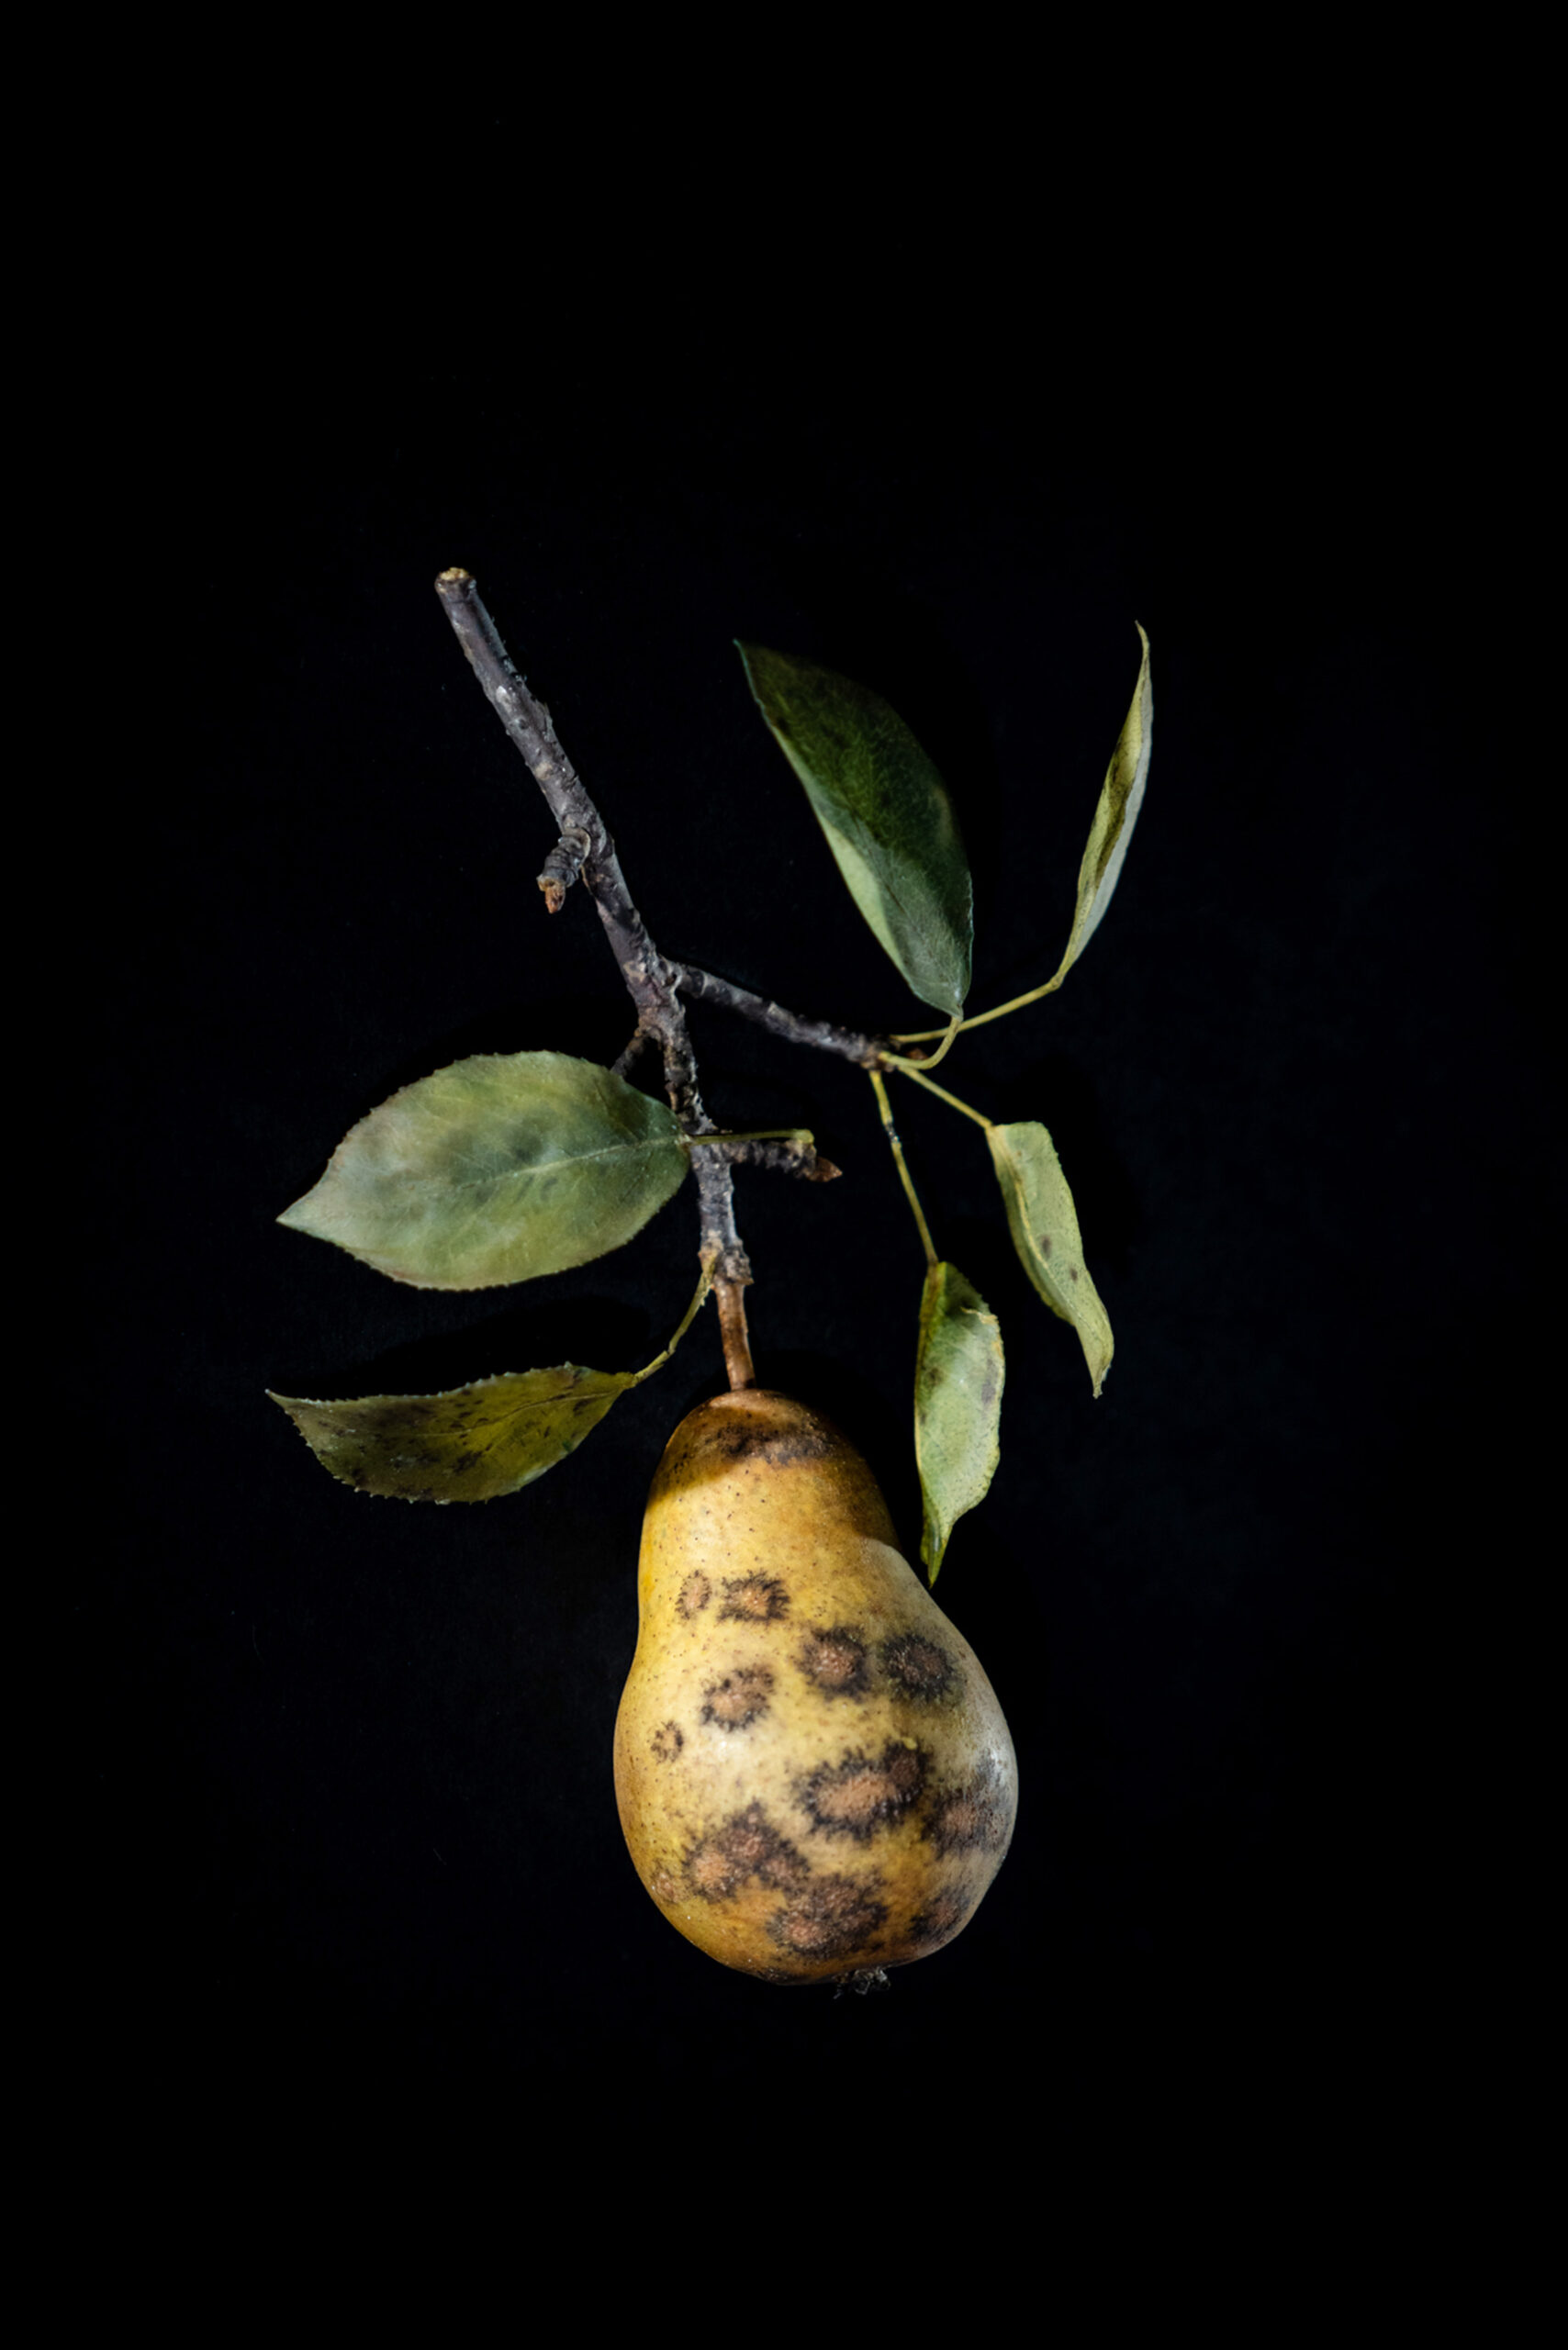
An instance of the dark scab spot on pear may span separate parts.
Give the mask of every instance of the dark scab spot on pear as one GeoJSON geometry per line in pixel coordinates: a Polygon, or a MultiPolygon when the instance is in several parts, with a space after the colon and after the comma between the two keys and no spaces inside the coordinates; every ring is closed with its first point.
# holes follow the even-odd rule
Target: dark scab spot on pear
{"type": "Polygon", "coordinates": [[[921,1634],[908,1633],[895,1636],[882,1644],[880,1654],[883,1667],[890,1679],[904,1693],[930,1701],[957,1695],[960,1677],[953,1660],[939,1644],[921,1634]]]}
{"type": "Polygon", "coordinates": [[[686,1579],[681,1587],[677,1602],[678,1612],[689,1620],[708,1605],[711,1595],[711,1587],[709,1578],[700,1570],[694,1570],[686,1579]]]}
{"type": "Polygon", "coordinates": [[[775,1677],[765,1666],[740,1667],[703,1691],[702,1721],[726,1731],[738,1731],[749,1727],[767,1710],[775,1677]]]}
{"type": "Polygon", "coordinates": [[[958,1886],[941,1889],[923,1911],[912,1919],[908,1930],[909,1941],[926,1951],[938,1947],[951,1938],[964,1922],[973,1907],[973,1901],[958,1886]]]}
{"type": "Polygon", "coordinates": [[[1006,1789],[987,1766],[980,1766],[960,1785],[939,1792],[932,1806],[924,1831],[944,1856],[974,1852],[991,1853],[1004,1850],[1011,1826],[1011,1805],[1006,1789]]]}
{"type": "Polygon", "coordinates": [[[685,1867],[686,1879],[692,1891],[705,1900],[717,1902],[734,1897],[745,1882],[744,1874],[726,1856],[719,1840],[703,1840],[689,1856],[685,1867]]]}
{"type": "Polygon", "coordinates": [[[688,1856],[683,1870],[688,1886],[702,1898],[715,1903],[734,1897],[752,1879],[773,1890],[791,1891],[807,1883],[811,1872],[801,1855],[768,1821],[760,1805],[755,1802],[725,1821],[716,1832],[701,1840],[688,1856]]]}
{"type": "Polygon", "coordinates": [[[869,1886],[846,1876],[830,1875],[815,1878],[767,1920],[767,1932],[776,1944],[791,1954],[809,1960],[848,1960],[867,1956],[876,1946],[873,1939],[886,1923],[889,1909],[869,1886]]]}
{"type": "Polygon", "coordinates": [[[724,1597],[719,1611],[720,1619],[750,1622],[768,1622],[781,1619],[789,1610],[789,1595],[781,1579],[755,1572],[747,1577],[724,1580],[724,1597]]]}
{"type": "Polygon", "coordinates": [[[800,1670],[817,1690],[829,1696],[862,1697],[869,1691],[871,1679],[867,1642],[857,1627],[838,1626],[811,1631],[797,1656],[800,1670]]]}
{"type": "Polygon", "coordinates": [[[697,1430],[669,1466],[684,1470],[706,1458],[733,1462],[751,1459],[771,1467],[786,1467],[823,1459],[833,1448],[833,1439],[823,1427],[810,1422],[773,1429],[750,1424],[744,1418],[720,1420],[697,1430]]]}
{"type": "Polygon", "coordinates": [[[901,1819],[919,1799],[925,1781],[925,1761],[920,1751],[895,1740],[887,1744],[879,1759],[853,1751],[838,1766],[823,1764],[800,1785],[798,1797],[812,1820],[813,1832],[847,1837],[863,1844],[901,1819]]]}
{"type": "Polygon", "coordinates": [[[652,1751],[656,1760],[667,1763],[677,1760],[684,1745],[684,1736],[678,1725],[672,1720],[666,1723],[655,1732],[651,1741],[652,1751]]]}

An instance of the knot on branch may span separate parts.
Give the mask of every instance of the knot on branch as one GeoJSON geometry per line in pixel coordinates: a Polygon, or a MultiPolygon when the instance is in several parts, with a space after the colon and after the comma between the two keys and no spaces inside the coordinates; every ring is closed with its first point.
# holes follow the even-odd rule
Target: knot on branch
{"type": "Polygon", "coordinates": [[[588,834],[578,827],[567,827],[561,834],[555,845],[548,855],[538,877],[538,885],[544,894],[547,912],[553,915],[564,905],[566,890],[578,877],[590,846],[588,834]]]}

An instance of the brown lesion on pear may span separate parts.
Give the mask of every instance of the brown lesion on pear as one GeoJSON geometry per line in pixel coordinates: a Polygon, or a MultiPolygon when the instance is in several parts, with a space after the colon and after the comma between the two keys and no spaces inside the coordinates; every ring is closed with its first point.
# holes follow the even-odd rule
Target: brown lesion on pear
{"type": "Polygon", "coordinates": [[[931,1701],[958,1695],[961,1678],[955,1662],[939,1644],[922,1634],[913,1632],[896,1635],[880,1645],[880,1662],[889,1678],[905,1694],[931,1701]]]}
{"type": "Polygon", "coordinates": [[[1004,1850],[1011,1831],[1013,1808],[1008,1789],[991,1767],[983,1763],[961,1785],[937,1793],[923,1830],[944,1856],[963,1852],[1000,1853],[1004,1850]]]}
{"type": "Polygon", "coordinates": [[[702,1722],[728,1731],[745,1729],[767,1710],[774,1684],[774,1674],[764,1666],[740,1666],[703,1691],[702,1722]]]}
{"type": "Polygon", "coordinates": [[[694,1570],[685,1579],[677,1598],[677,1607],[681,1616],[689,1620],[709,1604],[711,1595],[711,1586],[709,1577],[700,1570],[694,1570]]]}
{"type": "Polygon", "coordinates": [[[862,1697],[868,1693],[872,1682],[867,1641],[857,1628],[842,1625],[811,1631],[796,1657],[801,1671],[817,1690],[829,1696],[862,1697]]]}
{"type": "Polygon", "coordinates": [[[959,1886],[941,1888],[911,1921],[907,1932],[910,1942],[925,1949],[934,1949],[949,1940],[964,1923],[974,1905],[972,1900],[959,1886]]]}
{"type": "Polygon", "coordinates": [[[789,1611],[789,1594],[782,1580],[757,1572],[745,1577],[725,1579],[723,1586],[724,1596],[719,1610],[720,1619],[751,1622],[770,1622],[781,1619],[789,1611]]]}
{"type": "Polygon", "coordinates": [[[808,1960],[846,1960],[864,1956],[879,1946],[873,1939],[888,1920],[888,1905],[876,1897],[879,1880],[862,1881],[839,1874],[818,1876],[768,1919],[767,1931],[773,1942],[790,1954],[808,1960]]]}
{"type": "Polygon", "coordinates": [[[687,1856],[683,1872],[686,1885],[701,1898],[716,1903],[734,1897],[753,1879],[768,1888],[790,1892],[806,1884],[811,1872],[801,1853],[771,1825],[759,1803],[754,1802],[724,1822],[718,1830],[700,1841],[687,1856]]]}
{"type": "Polygon", "coordinates": [[[657,1761],[667,1763],[677,1760],[684,1746],[684,1735],[678,1723],[672,1720],[665,1723],[654,1735],[650,1742],[652,1751],[657,1761]]]}
{"type": "Polygon", "coordinates": [[[857,1751],[836,1765],[823,1764],[800,1785],[797,1796],[812,1821],[812,1831],[868,1843],[875,1834],[894,1825],[918,1802],[925,1782],[925,1760],[920,1749],[893,1740],[875,1759],[857,1751]]]}
{"type": "Polygon", "coordinates": [[[705,1453],[731,1461],[753,1459],[773,1469],[822,1460],[832,1449],[832,1439],[821,1425],[806,1422],[767,1432],[743,1421],[738,1424],[720,1423],[702,1432],[680,1465],[705,1453]]]}

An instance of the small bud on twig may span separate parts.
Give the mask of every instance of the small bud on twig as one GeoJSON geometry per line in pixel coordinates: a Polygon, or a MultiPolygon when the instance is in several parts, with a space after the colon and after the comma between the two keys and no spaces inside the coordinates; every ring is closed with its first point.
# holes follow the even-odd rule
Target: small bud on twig
{"type": "Polygon", "coordinates": [[[590,845],[588,834],[580,829],[574,828],[563,832],[554,847],[551,850],[538,877],[538,885],[544,895],[547,913],[554,914],[562,909],[567,890],[577,878],[590,845]]]}

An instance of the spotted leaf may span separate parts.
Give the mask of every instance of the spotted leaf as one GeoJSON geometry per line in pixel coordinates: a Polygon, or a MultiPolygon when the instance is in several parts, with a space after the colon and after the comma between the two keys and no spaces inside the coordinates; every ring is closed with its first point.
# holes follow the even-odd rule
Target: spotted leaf
{"type": "Polygon", "coordinates": [[[1030,1123],[987,1126],[987,1136],[1015,1248],[1034,1286],[1050,1308],[1077,1329],[1091,1375],[1094,1396],[1099,1396],[1114,1347],[1108,1317],[1085,1264],[1075,1205],[1050,1135],[1043,1125],[1030,1123]]]}

